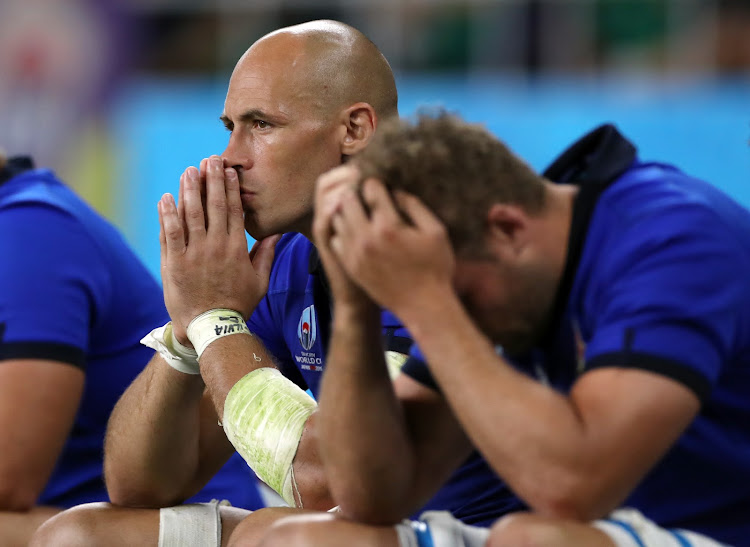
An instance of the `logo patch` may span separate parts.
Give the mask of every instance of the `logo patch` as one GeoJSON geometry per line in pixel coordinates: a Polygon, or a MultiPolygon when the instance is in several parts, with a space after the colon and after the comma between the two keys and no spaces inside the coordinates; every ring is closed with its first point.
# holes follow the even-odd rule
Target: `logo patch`
{"type": "Polygon", "coordinates": [[[298,324],[298,328],[297,332],[300,343],[305,350],[310,351],[316,340],[317,330],[316,317],[314,305],[311,305],[303,310],[298,324]]]}

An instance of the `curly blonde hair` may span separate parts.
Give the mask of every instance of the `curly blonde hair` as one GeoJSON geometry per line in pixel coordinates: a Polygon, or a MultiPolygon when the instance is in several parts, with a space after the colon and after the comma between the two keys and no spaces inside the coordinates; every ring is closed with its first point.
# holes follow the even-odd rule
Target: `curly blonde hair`
{"type": "Polygon", "coordinates": [[[486,230],[487,213],[492,203],[508,203],[518,205],[531,214],[541,211],[545,202],[544,180],[483,126],[466,122],[456,116],[440,110],[436,112],[421,111],[414,120],[392,119],[383,123],[366,149],[357,156],[355,161],[361,172],[363,180],[370,177],[378,178],[391,190],[400,189],[415,195],[429,207],[446,226],[454,248],[458,250],[469,250],[482,241],[486,230]]]}

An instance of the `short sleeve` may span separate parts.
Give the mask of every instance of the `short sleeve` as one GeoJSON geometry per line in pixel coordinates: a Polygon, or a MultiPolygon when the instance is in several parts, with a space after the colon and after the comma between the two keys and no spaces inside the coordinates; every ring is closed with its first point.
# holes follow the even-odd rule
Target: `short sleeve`
{"type": "Polygon", "coordinates": [[[644,369],[670,377],[692,390],[704,402],[732,352],[732,345],[738,331],[739,314],[744,312],[742,304],[748,302],[748,281],[738,273],[748,271],[748,253],[713,214],[699,211],[680,211],[659,219],[657,223],[639,225],[631,229],[626,244],[621,244],[615,260],[609,261],[601,282],[592,284],[587,315],[592,317],[593,326],[586,348],[586,368],[591,369],[603,366],[613,366],[644,369]],[[643,235],[634,237],[635,229],[643,235]]]}
{"type": "Polygon", "coordinates": [[[0,209],[0,314],[0,324],[4,330],[0,345],[0,360],[30,358],[55,360],[83,367],[89,343],[90,328],[99,306],[107,297],[108,286],[105,265],[81,223],[68,213],[46,204],[24,202],[0,209]]]}

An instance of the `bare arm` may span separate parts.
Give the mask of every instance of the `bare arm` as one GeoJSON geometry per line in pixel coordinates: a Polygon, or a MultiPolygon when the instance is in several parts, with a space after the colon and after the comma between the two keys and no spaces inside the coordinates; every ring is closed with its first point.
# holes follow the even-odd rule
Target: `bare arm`
{"type": "Polygon", "coordinates": [[[435,377],[467,434],[500,476],[504,478],[515,492],[539,513],[570,518],[587,519],[601,517],[621,502],[648,470],[661,458],[698,412],[699,402],[693,391],[670,379],[644,371],[607,368],[586,373],[566,396],[518,372],[495,353],[493,346],[469,317],[452,287],[453,259],[445,229],[425,206],[409,195],[397,195],[397,200],[414,224],[408,225],[395,216],[393,202],[380,183],[368,180],[363,193],[373,219],[341,226],[342,250],[338,255],[352,276],[365,286],[371,296],[401,317],[426,356],[435,377]],[[379,227],[375,219],[386,217],[392,220],[379,227]]]}
{"type": "Polygon", "coordinates": [[[456,299],[444,294],[434,299],[439,311],[426,302],[406,320],[430,365],[432,371],[468,434],[493,467],[530,506],[543,514],[587,520],[600,517],[619,505],[645,474],[666,452],[695,416],[699,408],[698,396],[681,384],[656,374],[635,369],[602,368],[586,373],[566,396],[518,372],[495,354],[494,349],[468,318],[456,299]],[[435,317],[447,317],[447,322],[435,321],[435,317]],[[452,334],[436,337],[435,332],[452,334]]]}
{"type": "Polygon", "coordinates": [[[208,396],[204,394],[204,384],[200,376],[184,374],[173,369],[157,354],[123,394],[110,416],[105,443],[105,479],[111,499],[115,504],[142,507],[161,507],[180,503],[201,489],[234,452],[218,422],[218,417],[208,396]]]}
{"type": "Polygon", "coordinates": [[[84,375],[82,370],[65,363],[32,359],[17,359],[0,362],[0,431],[4,432],[0,439],[0,545],[23,544],[44,519],[60,509],[35,507],[39,496],[47,483],[71,429],[83,390],[84,375]]]}
{"type": "Polygon", "coordinates": [[[333,328],[321,390],[319,418],[320,448],[333,495],[345,516],[357,520],[379,524],[396,522],[421,506],[468,454],[470,447],[443,399],[435,392],[402,375],[392,384],[385,364],[380,339],[380,310],[364,292],[349,279],[334,255],[336,225],[360,222],[365,212],[356,209],[360,201],[348,179],[350,169],[342,168],[320,178],[316,194],[316,214],[314,228],[316,243],[328,275],[334,298],[333,328]],[[353,204],[355,208],[352,218],[348,214],[353,204]]]}
{"type": "MultiPolygon", "coordinates": [[[[183,344],[189,344],[184,331],[191,319],[206,310],[219,307],[237,310],[248,318],[267,289],[276,237],[257,242],[248,255],[237,179],[234,171],[226,172],[221,166],[220,157],[202,161],[200,172],[190,168],[182,178],[179,210],[168,197],[160,202],[160,218],[162,225],[162,261],[164,265],[165,295],[177,336],[183,344]],[[204,205],[199,194],[202,179],[206,183],[206,200],[204,205]]],[[[258,338],[244,335],[236,335],[217,339],[207,347],[200,360],[201,373],[217,415],[222,416],[227,395],[237,381],[256,368],[274,366],[273,359],[258,338]]],[[[317,451],[314,414],[306,424],[293,464],[297,483],[305,508],[328,509],[333,506],[317,451]]]]}

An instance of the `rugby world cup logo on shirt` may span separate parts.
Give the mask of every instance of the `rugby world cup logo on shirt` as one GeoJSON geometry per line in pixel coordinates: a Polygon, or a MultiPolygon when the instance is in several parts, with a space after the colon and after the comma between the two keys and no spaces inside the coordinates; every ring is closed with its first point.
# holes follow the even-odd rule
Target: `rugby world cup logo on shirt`
{"type": "Polygon", "coordinates": [[[298,338],[304,350],[309,351],[313,346],[316,340],[317,330],[315,308],[313,304],[303,310],[299,321],[297,330],[298,338]]]}

